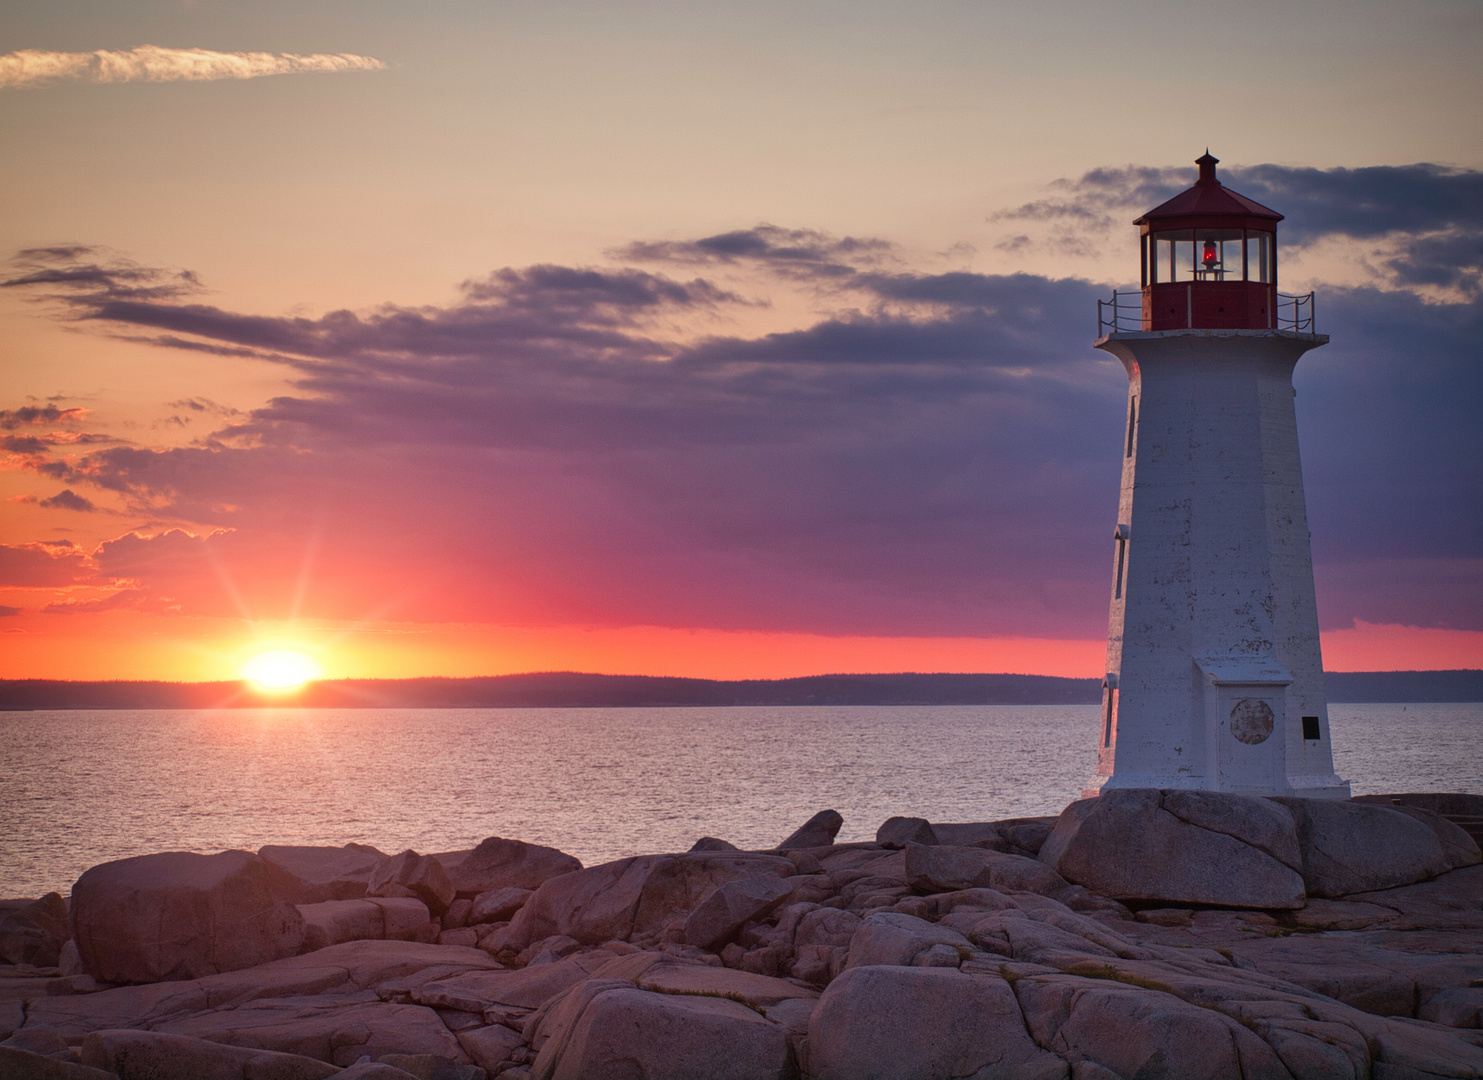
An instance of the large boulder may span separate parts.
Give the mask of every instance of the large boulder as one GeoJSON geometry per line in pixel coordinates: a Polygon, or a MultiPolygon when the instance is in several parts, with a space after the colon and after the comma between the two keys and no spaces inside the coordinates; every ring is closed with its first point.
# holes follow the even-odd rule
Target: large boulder
{"type": "Polygon", "coordinates": [[[1001,977],[969,975],[945,968],[864,966],[851,968],[829,984],[809,1022],[809,1073],[820,1080],[933,1080],[967,1076],[977,1080],[1061,1080],[1070,1075],[1066,1061],[1037,1047],[1028,1035],[1013,990],[1001,977]]]}
{"type": "Polygon", "coordinates": [[[880,846],[897,848],[905,846],[909,843],[932,845],[940,842],[931,824],[925,818],[896,816],[888,819],[878,828],[875,840],[880,846]]]}
{"type": "MultiPolygon", "coordinates": [[[[1078,1071],[1078,1077],[1163,1077],[1196,1080],[1248,1080],[1291,1076],[1272,1049],[1242,1023],[1212,1008],[1186,1002],[1176,995],[1110,981],[1053,975],[1035,975],[1016,981],[1015,992],[1023,1009],[1024,1022],[1038,1044],[1051,1047],[1084,1070],[1091,1064],[1108,1071],[1078,1071]]],[[[1323,1071],[1304,1076],[1354,1076],[1368,1073],[1323,1071]]]]}
{"type": "Polygon", "coordinates": [[[499,837],[489,837],[447,870],[458,896],[471,899],[482,893],[508,888],[534,890],[551,878],[582,869],[581,861],[555,848],[499,837]]]}
{"type": "Polygon", "coordinates": [[[689,915],[684,928],[686,941],[693,946],[714,951],[727,943],[747,922],[762,919],[776,909],[793,891],[792,881],[773,875],[765,875],[728,882],[719,887],[689,915]]]}
{"type": "Polygon", "coordinates": [[[1038,860],[979,847],[934,846],[911,844],[905,848],[905,879],[920,893],[943,893],[975,888],[1009,889],[1055,896],[1068,889],[1069,881],[1038,860]]]}
{"type": "Polygon", "coordinates": [[[81,1056],[86,1065],[116,1074],[122,1080],[319,1080],[340,1072],[331,1064],[305,1056],[233,1046],[182,1035],[132,1030],[107,1030],[90,1033],[83,1042],[81,1056]]]}
{"type": "Polygon", "coordinates": [[[302,885],[291,873],[247,851],[227,851],[212,855],[178,852],[147,855],[106,863],[86,871],[73,887],[70,916],[80,958],[93,978],[110,983],[140,983],[193,978],[245,968],[298,953],[304,937],[304,922],[294,903],[302,894],[302,885]]]}
{"type": "Polygon", "coordinates": [[[1071,803],[1064,811],[1037,857],[1069,881],[1112,899],[1292,910],[1303,906],[1305,896],[1296,828],[1287,809],[1269,800],[1217,792],[1144,789],[1112,789],[1094,798],[1071,803]]]}
{"type": "Polygon", "coordinates": [[[356,843],[349,843],[341,847],[268,845],[257,850],[260,856],[291,873],[304,883],[304,893],[299,903],[316,903],[325,901],[358,899],[366,895],[371,877],[390,856],[373,847],[356,843]]]}
{"type": "Polygon", "coordinates": [[[420,854],[409,849],[379,865],[369,881],[368,894],[374,897],[406,897],[421,900],[435,917],[442,915],[455,898],[456,891],[442,863],[433,856],[420,854]]]}
{"type": "Polygon", "coordinates": [[[873,965],[895,965],[906,966],[919,963],[923,954],[936,946],[943,946],[948,953],[948,963],[940,966],[955,966],[976,950],[969,940],[956,930],[909,915],[895,912],[877,912],[866,917],[851,937],[847,965],[851,968],[873,965]]]}
{"type": "Polygon", "coordinates": [[[789,1053],[785,1029],[743,1004],[721,997],[647,992],[619,979],[594,979],[569,994],[542,1019],[537,1036],[542,1045],[532,1070],[532,1080],[689,1080],[782,1080],[788,1073],[789,1053]]]}
{"type": "Polygon", "coordinates": [[[1310,896],[1334,897],[1410,884],[1437,876],[1452,867],[1434,828],[1397,808],[1347,801],[1274,797],[1271,801],[1285,807],[1294,819],[1301,852],[1301,875],[1310,896]]]}
{"type": "Polygon", "coordinates": [[[704,852],[675,855],[636,856],[554,877],[541,885],[505,928],[484,944],[500,952],[523,950],[534,942],[553,935],[566,935],[581,943],[595,945],[615,939],[645,944],[656,941],[667,931],[681,932],[690,913],[718,888],[731,881],[760,876],[789,877],[795,873],[794,863],[781,856],[724,852],[704,852]]]}
{"type": "Polygon", "coordinates": [[[467,926],[509,920],[525,904],[533,893],[533,889],[507,887],[480,893],[473,899],[465,921],[467,926]]]}
{"type": "Polygon", "coordinates": [[[818,812],[777,846],[777,850],[784,851],[831,846],[843,823],[843,817],[835,810],[829,809],[818,812]]]}
{"type": "Polygon", "coordinates": [[[57,966],[61,948],[71,936],[66,902],[54,891],[34,901],[18,903],[6,910],[0,909],[0,961],[10,964],[27,964],[44,967],[57,966]]]}
{"type": "Polygon", "coordinates": [[[1426,824],[1436,835],[1450,868],[1454,869],[1483,863],[1483,852],[1475,838],[1453,821],[1432,810],[1402,805],[1393,805],[1393,809],[1426,824]]]}

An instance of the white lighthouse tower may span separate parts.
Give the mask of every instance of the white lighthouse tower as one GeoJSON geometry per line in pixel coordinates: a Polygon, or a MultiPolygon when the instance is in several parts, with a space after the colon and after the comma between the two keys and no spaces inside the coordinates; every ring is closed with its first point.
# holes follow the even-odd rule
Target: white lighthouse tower
{"type": "Polygon", "coordinates": [[[1099,348],[1121,359],[1129,378],[1121,494],[1114,536],[1114,571],[1097,774],[1082,795],[1108,788],[1189,788],[1260,795],[1348,798],[1348,784],[1334,774],[1291,376],[1302,354],[1329,341],[1313,327],[1313,297],[1284,297],[1277,293],[1277,213],[1222,186],[1207,151],[1194,186],[1136,220],[1143,240],[1141,305],[1118,295],[1099,306],[1099,348]]]}

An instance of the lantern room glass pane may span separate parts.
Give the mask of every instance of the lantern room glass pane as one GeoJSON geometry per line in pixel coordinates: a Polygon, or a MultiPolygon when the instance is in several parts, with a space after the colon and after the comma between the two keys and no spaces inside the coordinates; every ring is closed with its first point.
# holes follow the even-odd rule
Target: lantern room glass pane
{"type": "Polygon", "coordinates": [[[1194,269],[1194,253],[1193,234],[1188,231],[1158,233],[1154,235],[1156,258],[1156,283],[1184,282],[1192,280],[1194,269]]]}
{"type": "Polygon", "coordinates": [[[1272,269],[1272,236],[1266,233],[1248,232],[1246,241],[1247,280],[1262,283],[1271,283],[1273,278],[1272,269]]]}
{"type": "Polygon", "coordinates": [[[1192,277],[1198,281],[1238,281],[1242,279],[1242,230],[1236,229],[1221,230],[1197,230],[1195,234],[1194,253],[1196,261],[1192,277]]]}
{"type": "Polygon", "coordinates": [[[1155,234],[1153,240],[1150,273],[1152,283],[1165,283],[1173,280],[1173,251],[1172,234],[1155,234]]]}

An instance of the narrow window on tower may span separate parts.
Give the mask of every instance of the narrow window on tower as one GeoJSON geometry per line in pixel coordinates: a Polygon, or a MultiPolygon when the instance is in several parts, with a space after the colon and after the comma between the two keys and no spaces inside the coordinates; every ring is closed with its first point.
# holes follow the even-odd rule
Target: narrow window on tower
{"type": "Polygon", "coordinates": [[[1305,741],[1317,741],[1321,739],[1320,722],[1318,716],[1304,716],[1301,718],[1303,730],[1303,737],[1305,741]]]}
{"type": "Polygon", "coordinates": [[[1114,686],[1106,686],[1105,691],[1105,697],[1103,723],[1104,727],[1102,744],[1104,748],[1109,747],[1115,730],[1116,724],[1118,689],[1114,686]]]}
{"type": "Polygon", "coordinates": [[[1123,583],[1126,549],[1126,539],[1120,535],[1117,539],[1117,558],[1116,562],[1114,600],[1122,599],[1123,583]]]}
{"type": "Polygon", "coordinates": [[[1126,441],[1125,458],[1130,458],[1132,454],[1137,418],[1137,396],[1131,396],[1126,441]]]}

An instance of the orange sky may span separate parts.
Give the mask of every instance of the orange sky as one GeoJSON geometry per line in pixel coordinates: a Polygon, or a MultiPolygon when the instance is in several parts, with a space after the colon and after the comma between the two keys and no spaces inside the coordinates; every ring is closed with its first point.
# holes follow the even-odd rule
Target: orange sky
{"type": "Polygon", "coordinates": [[[1460,4],[1009,4],[493,5],[431,0],[414,11],[376,5],[61,0],[9,13],[0,35],[0,199],[27,210],[0,223],[0,518],[0,677],[224,679],[264,648],[303,648],[334,678],[563,670],[733,678],[914,670],[1096,675],[1102,672],[1124,373],[1090,346],[1096,301],[1137,274],[1135,215],[1187,180],[1190,160],[1210,143],[1236,186],[1283,209],[1283,289],[1318,291],[1321,328],[1335,339],[1298,368],[1298,404],[1326,666],[1335,671],[1483,667],[1483,536],[1476,343],[1483,328],[1483,131],[1479,9],[1460,4]],[[206,76],[185,48],[219,52],[206,76]],[[1282,26],[1249,49],[1251,24],[1282,26]]]}

